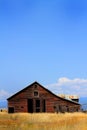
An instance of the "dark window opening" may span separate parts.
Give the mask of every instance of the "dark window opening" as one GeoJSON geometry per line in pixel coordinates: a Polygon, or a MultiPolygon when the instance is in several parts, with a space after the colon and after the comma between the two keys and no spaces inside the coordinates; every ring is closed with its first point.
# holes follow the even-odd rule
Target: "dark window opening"
{"type": "Polygon", "coordinates": [[[36,107],[40,107],[40,100],[36,100],[36,107]]]}
{"type": "Polygon", "coordinates": [[[37,85],[35,85],[35,88],[37,88],[37,85]]]}
{"type": "Polygon", "coordinates": [[[77,107],[76,109],[77,113],[79,111],[77,107]]]}
{"type": "Polygon", "coordinates": [[[67,110],[67,112],[69,112],[69,108],[70,107],[66,106],[67,110]]]}
{"type": "Polygon", "coordinates": [[[34,95],[36,98],[39,94],[38,93],[38,91],[34,91],[34,95]]]}
{"type": "Polygon", "coordinates": [[[14,113],[14,107],[9,107],[8,109],[8,113],[14,113]]]}

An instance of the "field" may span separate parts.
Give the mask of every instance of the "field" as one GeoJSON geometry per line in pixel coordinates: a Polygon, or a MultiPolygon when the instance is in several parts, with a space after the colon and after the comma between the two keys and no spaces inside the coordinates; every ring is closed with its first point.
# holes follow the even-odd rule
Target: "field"
{"type": "Polygon", "coordinates": [[[49,113],[50,114],[45,113],[44,115],[44,113],[38,114],[31,114],[23,113],[9,114],[6,112],[0,112],[0,130],[87,130],[87,114],[85,113],[71,113],[59,114],[53,113],[55,114],[49,113]]]}

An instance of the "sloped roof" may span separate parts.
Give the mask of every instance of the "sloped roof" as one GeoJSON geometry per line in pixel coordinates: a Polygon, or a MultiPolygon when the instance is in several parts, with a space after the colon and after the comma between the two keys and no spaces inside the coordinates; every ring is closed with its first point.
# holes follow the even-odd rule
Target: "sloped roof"
{"type": "Polygon", "coordinates": [[[32,86],[35,84],[37,84],[41,87],[47,91],[51,94],[58,98],[59,98],[66,101],[71,102],[75,104],[80,105],[78,102],[73,101],[66,99],[63,98],[53,93],[49,90],[41,85],[41,84],[36,81],[34,82],[23,89],[13,95],[6,100],[10,100],[11,99],[23,91],[32,86]]]}

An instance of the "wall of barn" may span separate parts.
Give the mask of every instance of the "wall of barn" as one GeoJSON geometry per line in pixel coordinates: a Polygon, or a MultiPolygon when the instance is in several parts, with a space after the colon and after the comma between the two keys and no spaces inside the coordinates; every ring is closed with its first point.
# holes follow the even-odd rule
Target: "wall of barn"
{"type": "MultiPolygon", "coordinates": [[[[28,89],[24,89],[24,90],[17,94],[12,98],[8,100],[8,107],[14,107],[14,112],[28,112],[28,105],[27,100],[29,99],[33,99],[34,104],[33,105],[33,110],[35,113],[35,101],[36,99],[40,99],[41,104],[43,100],[44,98],[45,102],[46,112],[59,112],[61,109],[61,113],[63,111],[77,111],[77,107],[79,110],[79,106],[75,104],[64,100],[60,98],[58,98],[52,94],[48,92],[48,91],[41,87],[37,84],[36,84],[32,85],[33,86],[26,88],[28,89]],[[34,94],[35,91],[38,92],[38,96],[35,97],[34,94]],[[71,106],[75,106],[76,107],[71,107],[71,106]],[[67,107],[70,106],[69,108],[67,107]]],[[[43,112],[42,108],[43,109],[42,107],[39,112],[43,112]]],[[[41,107],[43,106],[41,105],[39,106],[41,107]]]]}

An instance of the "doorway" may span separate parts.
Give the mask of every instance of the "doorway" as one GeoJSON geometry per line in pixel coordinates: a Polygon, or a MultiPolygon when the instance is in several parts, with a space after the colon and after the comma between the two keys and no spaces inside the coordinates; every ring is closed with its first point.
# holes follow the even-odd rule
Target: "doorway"
{"type": "Polygon", "coordinates": [[[40,100],[38,98],[36,101],[36,112],[40,112],[40,100]]]}
{"type": "Polygon", "coordinates": [[[33,113],[33,99],[28,99],[28,111],[29,113],[33,113]]]}
{"type": "Polygon", "coordinates": [[[42,106],[42,112],[46,112],[46,105],[45,100],[43,100],[42,104],[43,108],[42,106]]]}
{"type": "Polygon", "coordinates": [[[37,113],[42,112],[46,112],[46,102],[43,98],[43,100],[39,99],[29,99],[27,100],[28,102],[27,106],[28,104],[28,112],[31,113],[36,112],[37,113]]]}

